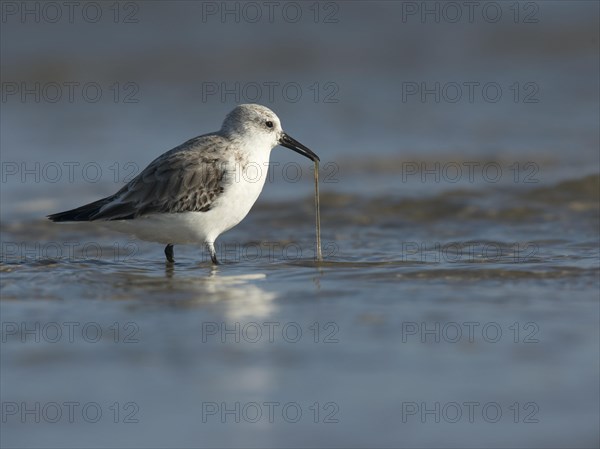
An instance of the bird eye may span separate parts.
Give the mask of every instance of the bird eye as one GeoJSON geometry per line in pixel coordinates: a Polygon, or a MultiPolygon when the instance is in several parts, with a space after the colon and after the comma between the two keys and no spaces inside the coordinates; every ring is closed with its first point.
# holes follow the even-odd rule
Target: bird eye
{"type": "Polygon", "coordinates": [[[265,125],[269,128],[273,128],[273,122],[271,121],[266,121],[265,125]]]}

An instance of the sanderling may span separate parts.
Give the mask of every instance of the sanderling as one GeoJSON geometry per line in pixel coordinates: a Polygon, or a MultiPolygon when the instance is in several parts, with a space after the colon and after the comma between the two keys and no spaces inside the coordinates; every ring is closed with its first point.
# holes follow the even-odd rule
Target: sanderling
{"type": "Polygon", "coordinates": [[[238,224],[248,213],[260,194],[266,179],[270,152],[276,145],[281,145],[317,162],[320,158],[312,151],[285,133],[276,114],[266,107],[255,104],[244,104],[238,106],[227,115],[219,131],[194,138],[163,154],[152,162],[130,182],[113,195],[74,209],[47,216],[53,222],[86,221],[100,221],[120,231],[134,235],[140,239],[166,244],[165,253],[168,262],[174,262],[173,244],[205,243],[213,263],[218,264],[214,244],[218,236],[238,224]],[[244,172],[249,163],[259,168],[257,176],[246,176],[244,172]]]}

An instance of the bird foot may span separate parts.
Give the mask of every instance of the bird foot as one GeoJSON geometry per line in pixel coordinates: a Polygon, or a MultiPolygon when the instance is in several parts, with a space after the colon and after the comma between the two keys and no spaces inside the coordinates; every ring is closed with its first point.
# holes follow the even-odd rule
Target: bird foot
{"type": "Polygon", "coordinates": [[[165,248],[165,250],[164,250],[167,261],[167,262],[172,263],[174,263],[174,255],[173,244],[168,244],[165,248]]]}

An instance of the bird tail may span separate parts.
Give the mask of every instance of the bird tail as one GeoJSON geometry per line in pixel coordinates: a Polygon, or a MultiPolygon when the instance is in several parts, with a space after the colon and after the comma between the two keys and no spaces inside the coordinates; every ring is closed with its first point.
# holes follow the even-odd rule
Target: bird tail
{"type": "Polygon", "coordinates": [[[93,221],[101,208],[112,200],[112,197],[108,197],[71,210],[53,214],[47,216],[47,218],[54,222],[63,222],[86,221],[93,221]]]}

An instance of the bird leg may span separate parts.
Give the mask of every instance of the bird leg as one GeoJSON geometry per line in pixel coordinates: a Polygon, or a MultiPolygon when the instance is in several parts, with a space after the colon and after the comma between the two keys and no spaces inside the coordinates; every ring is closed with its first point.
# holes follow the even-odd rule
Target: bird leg
{"type": "Polygon", "coordinates": [[[165,248],[164,253],[165,251],[166,258],[169,263],[174,263],[174,255],[173,244],[168,244],[165,248]]]}
{"type": "Polygon", "coordinates": [[[208,250],[210,254],[212,263],[215,265],[220,265],[220,264],[216,256],[216,252],[214,247],[214,243],[212,242],[205,242],[206,247],[208,250]]]}

